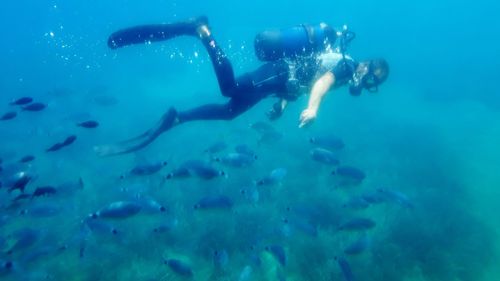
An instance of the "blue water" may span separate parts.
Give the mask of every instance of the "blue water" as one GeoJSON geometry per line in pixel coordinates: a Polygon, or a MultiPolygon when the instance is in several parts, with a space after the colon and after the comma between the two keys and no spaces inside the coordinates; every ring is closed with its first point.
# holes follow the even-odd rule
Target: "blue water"
{"type": "Polygon", "coordinates": [[[500,97],[497,84],[499,38],[498,4],[491,1],[466,2],[334,1],[291,2],[287,1],[45,1],[6,1],[0,11],[0,66],[0,115],[15,109],[17,117],[0,123],[1,182],[5,184],[13,170],[27,172],[34,177],[25,189],[27,194],[42,186],[55,186],[62,191],[55,195],[12,202],[20,191],[8,192],[6,186],[0,188],[0,280],[342,280],[348,276],[337,261],[348,261],[354,280],[499,280],[499,222],[497,216],[500,158],[500,97]],[[309,128],[298,129],[299,114],[308,102],[305,96],[292,103],[280,119],[271,124],[283,137],[264,143],[249,125],[266,119],[265,113],[275,100],[267,99],[233,121],[191,122],[165,133],[143,151],[104,159],[94,154],[93,146],[124,140],[147,130],[172,104],[182,110],[210,102],[223,102],[208,57],[198,39],[182,37],[166,42],[109,50],[106,43],[109,34],[123,27],[147,23],[171,22],[202,14],[207,15],[214,35],[230,58],[238,75],[261,65],[253,53],[254,34],[269,28],[283,28],[300,24],[326,22],[335,28],[347,24],[357,35],[348,52],[358,60],[381,56],[390,63],[390,77],[377,93],[352,97],[344,87],[328,94],[315,121],[309,128]],[[312,161],[310,137],[337,136],[346,146],[334,152],[342,164],[362,170],[366,177],[359,183],[340,179],[330,174],[335,168],[312,161]],[[93,228],[86,223],[87,216],[116,201],[136,201],[140,198],[152,198],[167,208],[167,212],[148,212],[144,206],[139,214],[120,220],[105,220],[93,228]],[[163,181],[164,176],[188,160],[209,161],[226,175],[212,180],[192,178],[163,181]],[[259,157],[249,167],[230,168],[212,159],[229,154],[239,144],[248,145],[259,157]],[[365,208],[344,207],[353,197],[376,193],[381,188],[395,192],[398,196],[365,208]],[[168,164],[156,175],[119,178],[137,165],[167,160],[168,164]],[[203,197],[225,195],[232,201],[232,206],[210,211],[192,208],[203,197]],[[26,95],[49,106],[41,112],[22,112],[7,103],[26,95]],[[340,224],[360,216],[377,222],[374,227],[361,231],[339,231],[340,224]],[[255,183],[278,168],[286,169],[286,176],[273,186],[256,187],[255,183]],[[52,154],[44,150],[71,135],[78,136],[74,144],[52,154]],[[163,263],[169,259],[180,260],[192,269],[191,278],[163,263]],[[366,248],[360,254],[348,255],[342,251],[357,240],[366,248]],[[223,141],[228,148],[214,156],[203,152],[211,145],[223,141]],[[100,121],[97,129],[84,129],[74,124],[89,119],[100,121]],[[14,248],[26,232],[36,237],[31,243],[14,248]],[[23,165],[18,160],[29,154],[36,159],[23,165]],[[62,195],[63,186],[77,188],[62,195]]]}

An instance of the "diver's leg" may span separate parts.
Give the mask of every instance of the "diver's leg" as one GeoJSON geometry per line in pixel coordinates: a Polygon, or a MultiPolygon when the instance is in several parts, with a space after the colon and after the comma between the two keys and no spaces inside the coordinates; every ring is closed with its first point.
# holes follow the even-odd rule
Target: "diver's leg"
{"type": "Polygon", "coordinates": [[[154,42],[166,40],[179,36],[186,35],[195,36],[199,36],[197,29],[201,26],[208,25],[208,21],[205,16],[190,19],[183,21],[173,23],[157,24],[137,26],[123,29],[113,33],[108,39],[108,45],[111,49],[115,49],[129,45],[136,44],[141,44],[149,42],[154,42]]]}
{"type": "Polygon", "coordinates": [[[230,101],[224,104],[213,104],[203,105],[189,110],[178,112],[178,119],[179,123],[183,123],[192,121],[203,120],[231,120],[240,115],[248,110],[256,104],[261,100],[260,98],[250,99],[242,99],[232,98],[230,101]]]}
{"type": "Polygon", "coordinates": [[[265,95],[254,94],[250,96],[253,98],[243,99],[233,98],[228,102],[224,104],[212,104],[200,106],[190,110],[178,112],[173,108],[169,109],[155,126],[139,136],[126,141],[121,142],[111,145],[104,145],[94,147],[95,152],[100,156],[110,156],[124,154],[140,150],[155,140],[159,136],[173,127],[182,123],[199,120],[231,120],[240,115],[252,107],[262,99],[265,95]]]}
{"type": "Polygon", "coordinates": [[[198,28],[198,33],[202,42],[204,46],[207,51],[212,63],[218,82],[220,90],[223,95],[227,97],[232,97],[236,90],[237,85],[236,84],[234,73],[231,63],[226,55],[217,43],[211,33],[207,25],[203,25],[198,28]]]}

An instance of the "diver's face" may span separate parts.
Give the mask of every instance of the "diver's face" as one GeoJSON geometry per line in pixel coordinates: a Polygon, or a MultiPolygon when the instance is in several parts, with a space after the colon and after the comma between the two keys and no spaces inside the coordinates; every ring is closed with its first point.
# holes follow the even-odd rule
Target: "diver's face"
{"type": "Polygon", "coordinates": [[[382,70],[379,68],[374,68],[372,64],[369,62],[362,62],[364,63],[360,63],[357,69],[356,73],[359,78],[360,87],[361,86],[370,92],[377,92],[378,90],[378,86],[380,83],[380,78],[382,74],[382,70]]]}

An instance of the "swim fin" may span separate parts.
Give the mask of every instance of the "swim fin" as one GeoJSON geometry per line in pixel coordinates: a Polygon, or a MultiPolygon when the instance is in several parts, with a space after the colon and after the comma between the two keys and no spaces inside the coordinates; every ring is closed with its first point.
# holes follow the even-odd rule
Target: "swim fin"
{"type": "Polygon", "coordinates": [[[208,20],[206,16],[201,16],[199,17],[191,18],[181,22],[159,24],[143,25],[122,29],[111,34],[107,43],[109,48],[115,49],[134,44],[143,44],[149,42],[155,42],[167,40],[179,36],[187,35],[190,36],[199,36],[197,30],[198,27],[204,25],[208,25],[208,20]]]}
{"type": "Polygon", "coordinates": [[[112,156],[117,155],[124,154],[136,151],[141,149],[153,142],[156,138],[166,131],[178,124],[177,111],[172,107],[165,113],[157,124],[152,128],[140,135],[131,139],[120,142],[115,144],[109,145],[94,146],[94,151],[100,156],[112,156]]]}

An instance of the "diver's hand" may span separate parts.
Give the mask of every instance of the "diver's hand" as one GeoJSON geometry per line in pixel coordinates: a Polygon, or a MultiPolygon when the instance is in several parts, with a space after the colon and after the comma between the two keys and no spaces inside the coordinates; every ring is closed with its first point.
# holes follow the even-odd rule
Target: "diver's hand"
{"type": "Polygon", "coordinates": [[[317,115],[317,112],[318,111],[307,108],[301,113],[299,122],[299,128],[303,128],[305,126],[309,125],[315,120],[317,115]]]}

